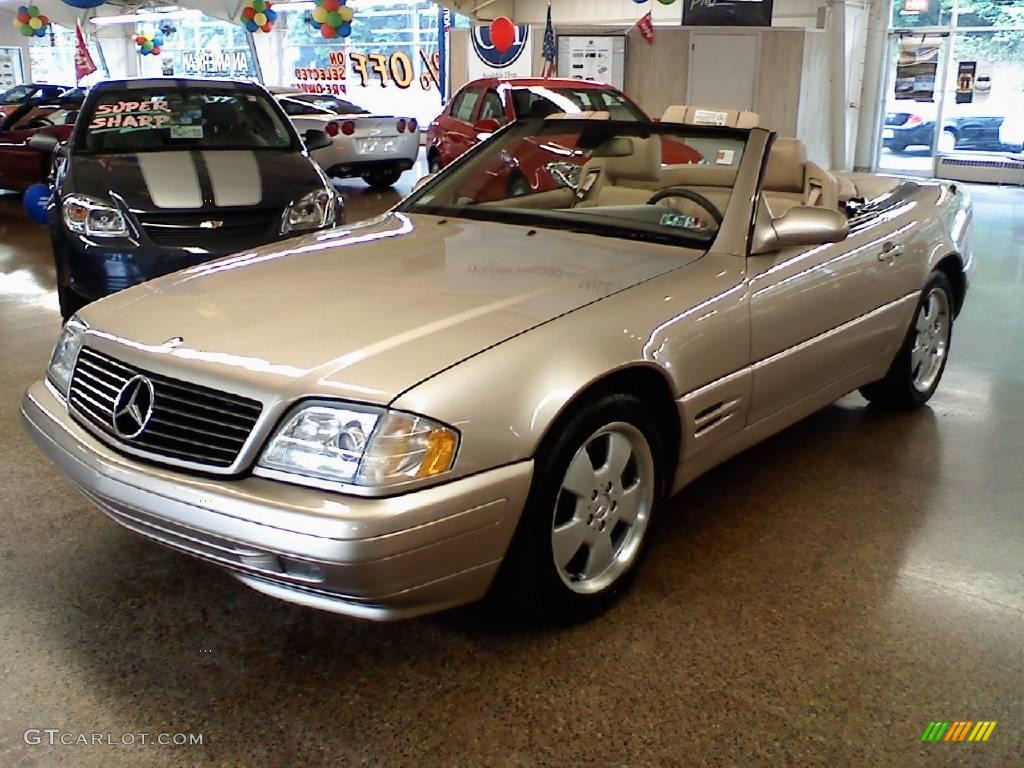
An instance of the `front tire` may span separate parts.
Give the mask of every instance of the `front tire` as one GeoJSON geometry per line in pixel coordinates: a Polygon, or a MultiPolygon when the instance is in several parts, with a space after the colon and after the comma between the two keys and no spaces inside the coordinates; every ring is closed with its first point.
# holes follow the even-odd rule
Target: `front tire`
{"type": "Polygon", "coordinates": [[[932,397],[942,377],[948,357],[951,340],[954,312],[953,290],[948,277],[940,271],[932,273],[921,294],[913,320],[901,347],[884,378],[860,389],[862,395],[874,405],[897,410],[907,410],[921,407],[932,397]]]}
{"type": "Polygon", "coordinates": [[[628,585],[646,548],[655,509],[663,494],[663,444],[656,425],[640,400],[629,394],[612,394],[597,398],[579,408],[535,456],[535,476],[524,511],[496,584],[499,597],[514,603],[520,612],[546,619],[571,620],[588,617],[606,609],[628,585]]]}
{"type": "Polygon", "coordinates": [[[380,169],[365,173],[362,177],[365,183],[373,189],[378,190],[382,190],[393,186],[400,178],[402,172],[396,169],[380,169]]]}

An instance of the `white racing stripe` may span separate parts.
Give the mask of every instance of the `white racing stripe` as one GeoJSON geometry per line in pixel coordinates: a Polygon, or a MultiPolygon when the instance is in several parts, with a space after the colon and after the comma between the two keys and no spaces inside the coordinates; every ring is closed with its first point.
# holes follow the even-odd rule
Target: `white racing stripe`
{"type": "Polygon", "coordinates": [[[190,152],[170,152],[142,153],[137,154],[139,167],[152,202],[158,208],[201,208],[203,203],[201,190],[193,157],[190,152]]]}
{"type": "Polygon", "coordinates": [[[254,153],[250,151],[213,151],[202,153],[212,185],[214,204],[219,207],[232,206],[247,206],[256,205],[262,202],[262,184],[258,162],[254,153]]]}

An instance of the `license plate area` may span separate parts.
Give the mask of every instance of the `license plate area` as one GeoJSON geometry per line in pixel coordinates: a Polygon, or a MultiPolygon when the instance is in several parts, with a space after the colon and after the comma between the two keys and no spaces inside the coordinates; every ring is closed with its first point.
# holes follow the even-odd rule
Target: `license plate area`
{"type": "Polygon", "coordinates": [[[391,152],[395,152],[397,148],[398,136],[380,136],[376,137],[362,138],[357,140],[357,146],[359,151],[364,154],[371,154],[391,152]]]}

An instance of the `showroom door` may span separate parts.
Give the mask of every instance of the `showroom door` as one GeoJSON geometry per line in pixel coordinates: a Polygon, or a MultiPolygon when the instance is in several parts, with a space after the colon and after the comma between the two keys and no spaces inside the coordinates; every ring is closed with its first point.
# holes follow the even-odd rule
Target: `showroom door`
{"type": "Polygon", "coordinates": [[[891,34],[885,96],[882,114],[881,139],[879,144],[878,169],[884,171],[929,176],[933,174],[933,162],[939,136],[936,128],[940,123],[941,104],[945,81],[949,49],[949,33],[903,33],[891,34]]]}
{"type": "Polygon", "coordinates": [[[759,36],[750,34],[695,33],[691,33],[691,46],[689,62],[688,104],[699,106],[753,111],[755,97],[755,84],[757,80],[758,44],[759,36]]]}

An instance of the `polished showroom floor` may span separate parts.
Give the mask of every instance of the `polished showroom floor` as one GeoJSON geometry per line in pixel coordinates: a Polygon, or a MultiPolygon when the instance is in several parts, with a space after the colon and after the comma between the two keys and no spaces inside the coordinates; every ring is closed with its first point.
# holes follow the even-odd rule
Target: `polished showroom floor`
{"type": "MultiPolygon", "coordinates": [[[[571,628],[512,627],[472,608],[401,624],[370,624],[280,603],[248,590],[217,570],[141,540],[108,520],[70,489],[18,428],[18,403],[24,387],[42,374],[58,330],[53,269],[44,232],[26,222],[15,198],[0,198],[0,565],[0,766],[146,767],[207,765],[258,768],[322,766],[847,766],[1024,766],[1024,251],[1024,190],[976,189],[978,276],[958,325],[946,377],[930,408],[904,415],[874,412],[855,394],[712,472],[675,499],[650,556],[627,598],[601,619],[571,628]],[[202,733],[201,746],[25,745],[24,731],[48,728],[74,734],[202,733]],[[934,720],[998,721],[987,743],[921,743],[922,731],[934,720]]],[[[353,216],[384,209],[392,200],[347,183],[353,216]]]]}

